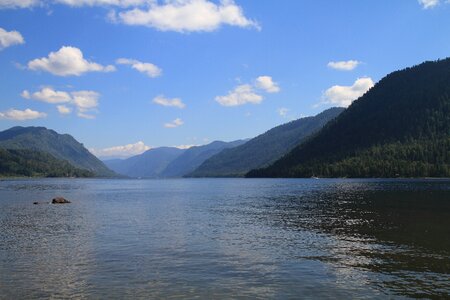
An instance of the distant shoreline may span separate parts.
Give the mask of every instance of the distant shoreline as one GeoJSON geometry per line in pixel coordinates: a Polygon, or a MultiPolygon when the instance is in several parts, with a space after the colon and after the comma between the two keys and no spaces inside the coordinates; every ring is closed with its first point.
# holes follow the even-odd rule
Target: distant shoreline
{"type": "Polygon", "coordinates": [[[192,179],[196,180],[207,179],[308,179],[316,181],[319,180],[330,180],[334,179],[349,180],[412,180],[437,180],[450,181],[450,177],[383,177],[343,177],[323,177],[319,178],[299,177],[257,177],[253,178],[239,177],[191,177],[185,178],[181,177],[171,178],[142,178],[120,177],[47,177],[35,176],[31,177],[23,176],[0,176],[0,181],[9,180],[16,180],[39,179],[89,179],[124,180],[187,180],[192,179]]]}

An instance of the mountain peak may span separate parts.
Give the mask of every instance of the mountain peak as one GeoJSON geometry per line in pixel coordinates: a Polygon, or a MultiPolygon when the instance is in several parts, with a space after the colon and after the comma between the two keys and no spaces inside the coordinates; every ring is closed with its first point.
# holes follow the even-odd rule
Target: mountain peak
{"type": "Polygon", "coordinates": [[[0,148],[14,150],[29,150],[47,153],[58,159],[67,161],[76,168],[88,170],[99,176],[110,176],[115,175],[105,165],[88,151],[82,144],[77,141],[69,134],[60,134],[53,130],[42,127],[26,127],[16,126],[4,131],[0,132],[0,148]]]}

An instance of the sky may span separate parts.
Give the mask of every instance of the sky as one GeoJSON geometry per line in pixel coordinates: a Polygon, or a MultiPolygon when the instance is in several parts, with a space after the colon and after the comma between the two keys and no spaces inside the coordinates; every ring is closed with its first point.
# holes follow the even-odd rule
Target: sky
{"type": "Polygon", "coordinates": [[[314,115],[333,106],[346,107],[390,72],[431,60],[442,59],[450,56],[450,0],[345,0],[339,1],[317,0],[164,0],[0,0],[0,131],[15,126],[44,126],[60,133],[69,133],[100,158],[125,157],[138,154],[153,147],[166,146],[186,147],[205,144],[217,140],[229,141],[254,137],[276,126],[301,117],[314,115]]]}

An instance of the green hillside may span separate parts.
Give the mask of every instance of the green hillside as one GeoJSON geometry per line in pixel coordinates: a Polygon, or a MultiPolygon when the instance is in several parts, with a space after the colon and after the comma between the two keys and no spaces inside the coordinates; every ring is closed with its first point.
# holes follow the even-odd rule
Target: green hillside
{"type": "Polygon", "coordinates": [[[386,76],[369,91],[357,100],[337,118],[325,126],[317,135],[295,148],[284,157],[265,169],[254,170],[248,173],[247,177],[309,177],[313,176],[336,177],[450,177],[450,58],[433,62],[426,62],[414,67],[394,72],[386,76]]]}
{"type": "Polygon", "coordinates": [[[207,160],[188,176],[195,177],[219,177],[242,176],[251,169],[266,166],[278,159],[288,152],[306,138],[319,130],[328,122],[338,116],[344,109],[342,108],[331,108],[315,116],[302,118],[276,127],[252,139],[240,146],[225,150],[207,160]]]}
{"type": "Polygon", "coordinates": [[[13,128],[0,132],[0,148],[7,149],[23,149],[47,153],[58,159],[67,161],[76,168],[87,170],[97,176],[103,176],[107,177],[116,175],[112,171],[107,168],[102,162],[88,151],[82,144],[78,142],[71,136],[67,134],[59,134],[52,130],[47,129],[43,127],[13,127],[13,128]]]}
{"type": "Polygon", "coordinates": [[[0,149],[0,176],[5,177],[17,176],[38,177],[90,177],[94,174],[86,170],[76,168],[66,161],[57,159],[47,153],[36,151],[22,149],[18,150],[8,149],[0,149]]]}

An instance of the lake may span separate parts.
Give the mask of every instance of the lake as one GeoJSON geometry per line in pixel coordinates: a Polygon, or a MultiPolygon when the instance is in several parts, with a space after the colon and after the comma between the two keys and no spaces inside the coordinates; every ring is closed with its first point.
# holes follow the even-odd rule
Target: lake
{"type": "Polygon", "coordinates": [[[88,179],[0,180],[0,299],[75,298],[139,299],[158,298],[342,298],[450,298],[450,180],[254,179],[109,180],[88,179]],[[64,196],[73,203],[63,205],[33,205],[33,201],[49,201],[56,196],[64,196]]]}

